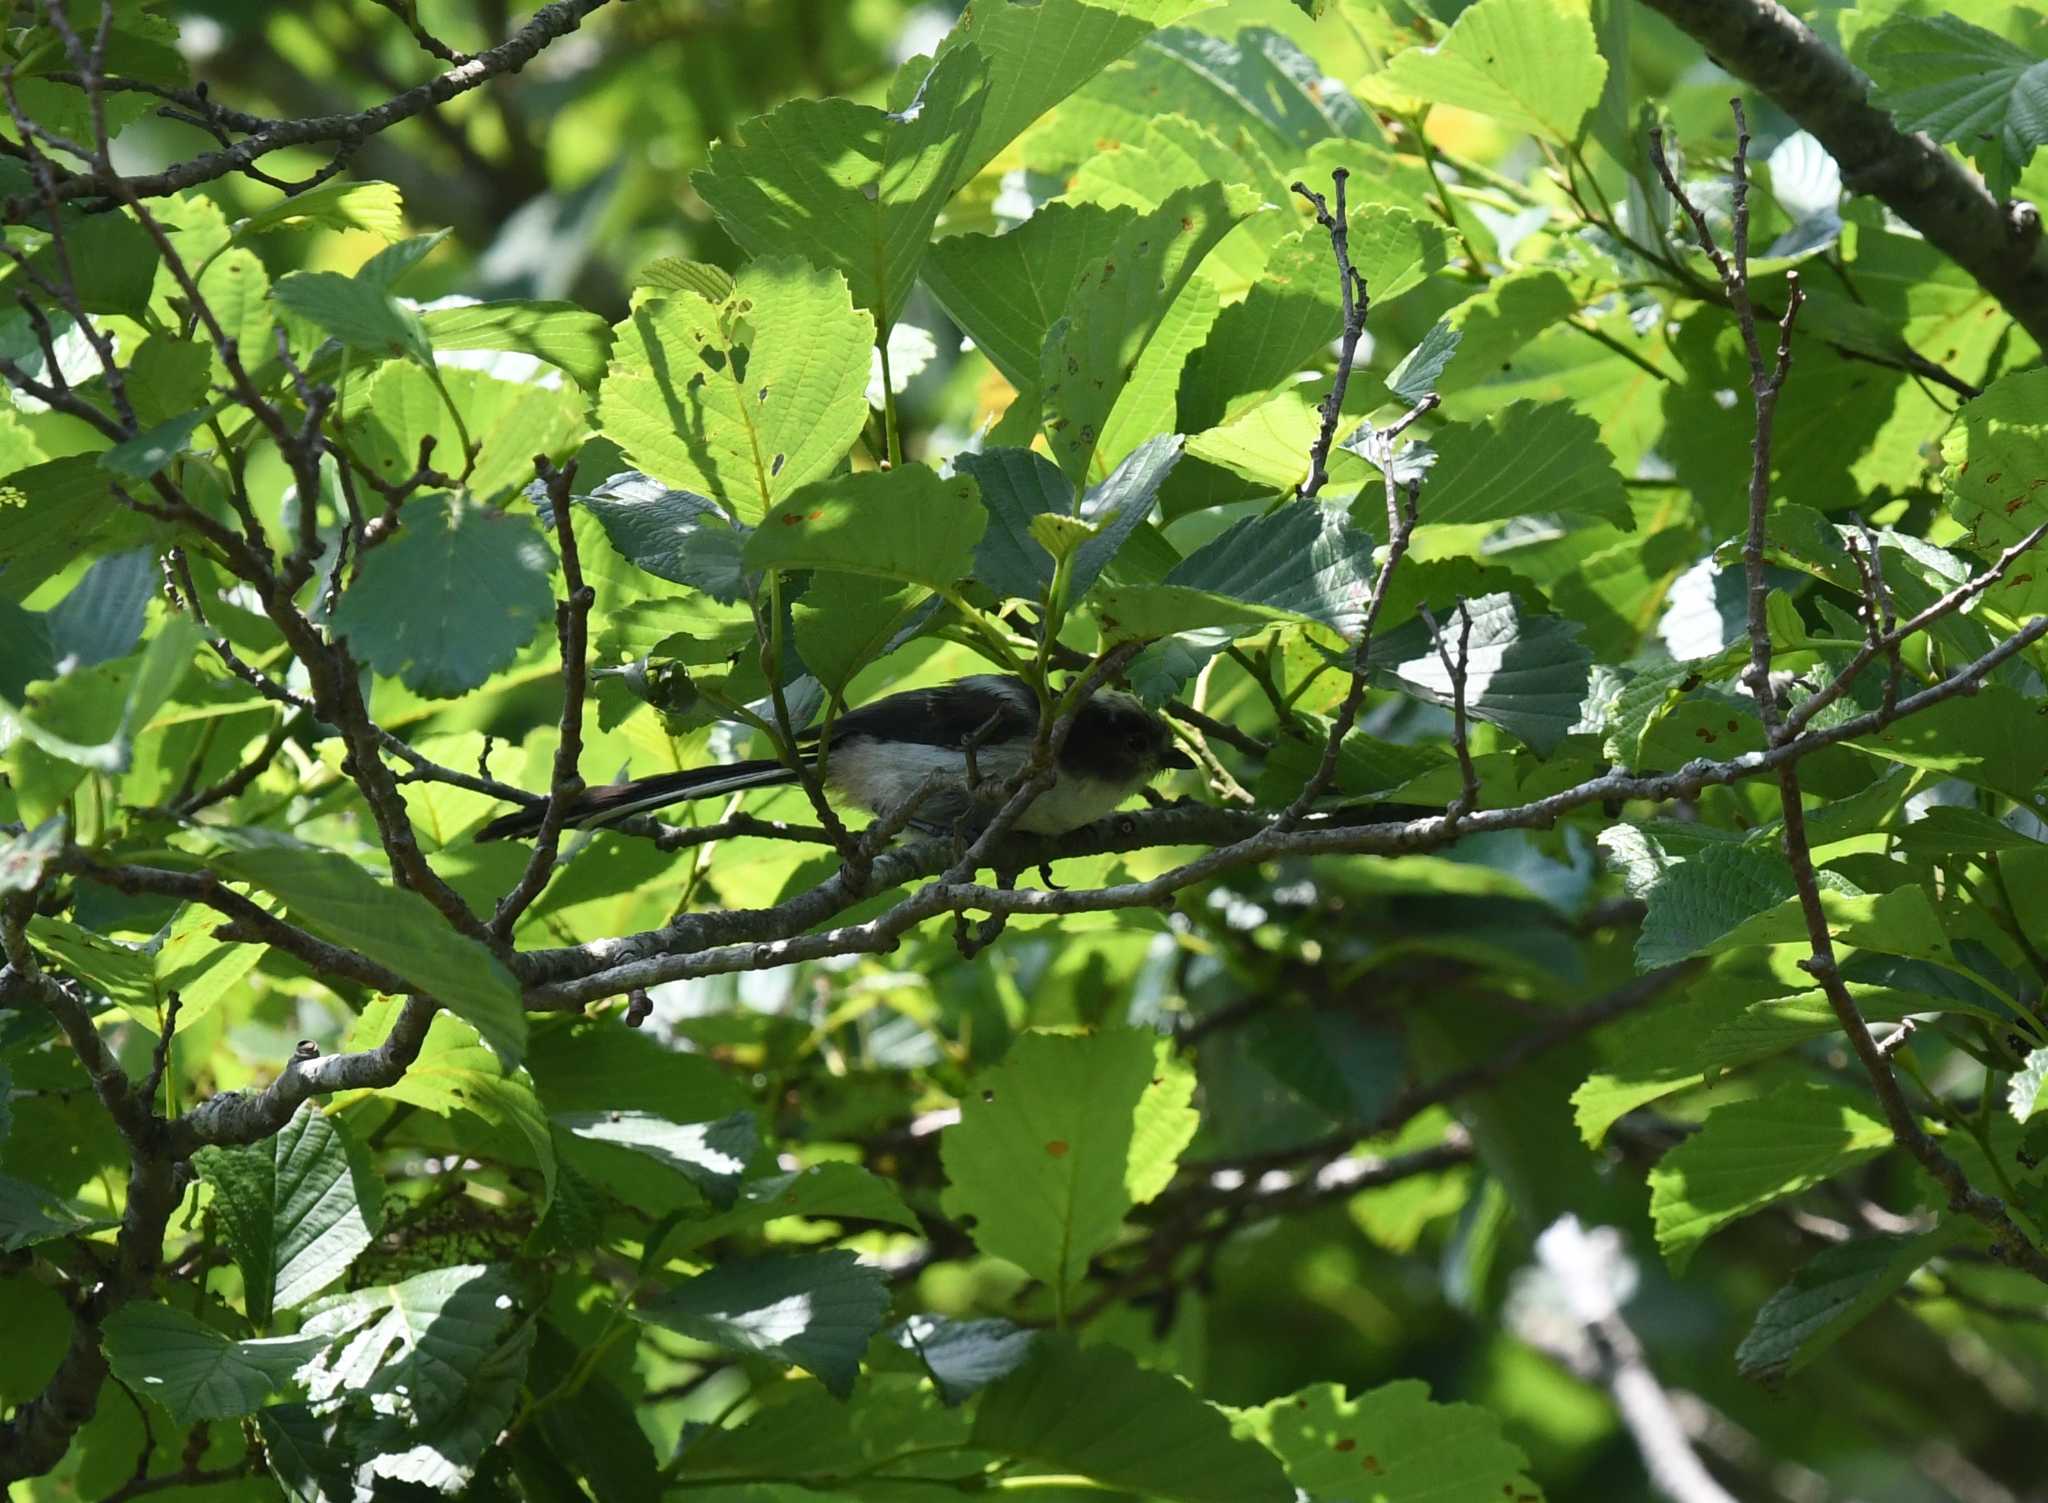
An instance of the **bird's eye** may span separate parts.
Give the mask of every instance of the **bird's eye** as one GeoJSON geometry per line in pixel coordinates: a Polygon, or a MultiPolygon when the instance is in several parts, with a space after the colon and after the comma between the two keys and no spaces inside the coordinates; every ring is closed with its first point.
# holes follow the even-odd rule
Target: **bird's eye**
{"type": "Polygon", "coordinates": [[[1143,751],[1149,747],[1150,739],[1141,732],[1134,732],[1126,737],[1126,745],[1133,751],[1143,751]]]}

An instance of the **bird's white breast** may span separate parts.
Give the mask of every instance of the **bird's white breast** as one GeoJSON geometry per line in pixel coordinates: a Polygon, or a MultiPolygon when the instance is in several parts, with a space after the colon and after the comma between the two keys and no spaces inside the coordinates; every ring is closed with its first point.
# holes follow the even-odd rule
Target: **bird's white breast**
{"type": "MultiPolygon", "coordinates": [[[[966,785],[966,760],[956,749],[854,737],[833,746],[828,763],[828,782],[849,800],[877,814],[900,806],[934,771],[945,775],[956,807],[966,785]]],[[[1023,833],[1059,834],[1106,816],[1133,795],[1133,787],[1061,771],[1054,785],[1037,798],[1013,827],[1023,833]]],[[[994,797],[1023,764],[1026,748],[1014,745],[985,748],[977,753],[976,766],[986,797],[994,797]]]]}

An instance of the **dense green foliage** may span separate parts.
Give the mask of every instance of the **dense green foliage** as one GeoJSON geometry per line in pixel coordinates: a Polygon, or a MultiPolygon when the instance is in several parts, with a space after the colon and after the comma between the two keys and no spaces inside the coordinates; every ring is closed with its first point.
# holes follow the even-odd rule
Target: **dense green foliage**
{"type": "MultiPolygon", "coordinates": [[[[78,0],[11,7],[0,75],[0,943],[0,1476],[27,1498],[910,1500],[1009,1489],[1219,1503],[1768,1497],[2017,1499],[2036,1487],[2048,1264],[2048,826],[2044,740],[2048,430],[2043,304],[1964,270],[1881,172],[1850,183],[1802,121],[1831,102],[1739,92],[1689,38],[1630,0],[1036,0],[559,4],[78,0]],[[1170,714],[1195,764],[1125,814],[1053,839],[967,831],[868,840],[800,786],[564,833],[558,816],[582,783],[776,754],[865,699],[997,668],[1038,691],[1044,761],[1085,689],[1110,679],[1170,714]],[[472,838],[509,800],[548,808],[539,848],[472,838]]],[[[2000,0],[1808,9],[1890,119],[1967,159],[2030,256],[2048,189],[2041,16],[2000,0]]]]}

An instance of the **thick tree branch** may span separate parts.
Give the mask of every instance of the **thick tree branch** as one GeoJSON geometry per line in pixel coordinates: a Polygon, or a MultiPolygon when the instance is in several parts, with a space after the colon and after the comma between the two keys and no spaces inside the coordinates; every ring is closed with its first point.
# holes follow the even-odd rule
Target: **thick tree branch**
{"type": "MultiPolygon", "coordinates": [[[[2048,634],[2048,617],[2041,616],[1947,679],[1882,708],[1727,761],[1696,760],[1670,773],[1642,775],[1616,770],[1523,805],[1477,811],[1457,822],[1441,816],[1392,823],[1348,821],[1343,813],[1307,819],[1295,830],[1280,830],[1268,817],[1246,811],[1187,806],[1120,815],[1060,838],[1011,838],[1001,858],[1006,869],[1019,870],[1065,857],[1113,853],[1157,845],[1206,844],[1217,848],[1151,880],[1103,888],[1052,891],[945,882],[928,885],[869,922],[828,931],[806,933],[859,900],[837,877],[772,909],[691,912],[656,930],[580,946],[518,953],[508,962],[526,984],[529,1009],[568,1008],[665,981],[754,969],[841,954],[887,952],[916,924],[951,911],[1048,914],[1163,905],[1179,889],[1279,855],[1390,855],[1437,850],[1466,835],[1502,830],[1548,828],[1575,809],[1610,802],[1692,800],[1704,789],[1774,773],[1824,748],[1864,736],[1977,687],[1996,668],[2048,634]]],[[[876,862],[874,890],[944,870],[950,848],[920,841],[887,853],[876,862]]]]}
{"type": "Polygon", "coordinates": [[[373,1049],[323,1056],[304,1044],[264,1090],[229,1092],[205,1100],[168,1125],[168,1140],[180,1154],[189,1154],[205,1144],[246,1144],[264,1140],[281,1130],[301,1104],[312,1097],[345,1090],[378,1088],[396,1083],[417,1058],[438,1007],[431,1001],[414,995],[402,1005],[386,1039],[373,1049]]]}
{"type": "Polygon", "coordinates": [[[1993,197],[1975,173],[1926,136],[1906,133],[1870,101],[1870,80],[1776,0],[1641,0],[1697,40],[1725,70],[1761,91],[1819,140],[1840,165],[1847,189],[1876,197],[1975,278],[2037,342],[2048,346],[2048,266],[2037,217],[2016,213],[1993,197]]]}

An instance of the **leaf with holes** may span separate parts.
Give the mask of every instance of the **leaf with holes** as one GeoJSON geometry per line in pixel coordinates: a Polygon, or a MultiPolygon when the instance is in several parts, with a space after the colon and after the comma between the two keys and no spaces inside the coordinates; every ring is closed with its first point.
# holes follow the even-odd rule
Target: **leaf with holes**
{"type": "Polygon", "coordinates": [[[1407,1379],[1371,1389],[1350,1400],[1337,1384],[1319,1384],[1257,1408],[1233,1412],[1236,1434],[1259,1441],[1277,1453],[1291,1482],[1307,1496],[1371,1498],[1377,1503],[1432,1503],[1438,1499],[1535,1503],[1536,1490],[1526,1475],[1527,1457],[1502,1434],[1501,1420],[1489,1410],[1470,1404],[1433,1402],[1427,1384],[1407,1379]]]}
{"type": "Polygon", "coordinates": [[[752,261],[738,276],[732,296],[717,304],[683,289],[644,302],[616,329],[612,357],[597,400],[597,424],[639,468],[668,485],[708,495],[740,522],[753,524],[778,501],[834,470],[868,419],[866,391],[875,325],[869,314],[854,306],[844,277],[791,257],[752,261]]]}

